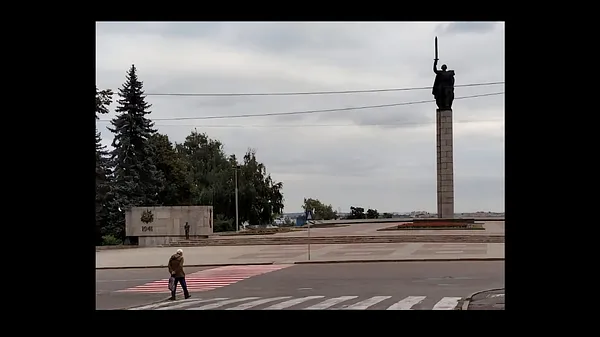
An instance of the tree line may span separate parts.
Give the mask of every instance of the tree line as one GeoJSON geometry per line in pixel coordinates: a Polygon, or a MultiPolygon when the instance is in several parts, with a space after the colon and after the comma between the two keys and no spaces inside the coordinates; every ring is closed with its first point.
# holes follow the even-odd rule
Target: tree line
{"type": "MultiPolygon", "coordinates": [[[[101,144],[101,134],[96,126],[96,244],[120,244],[125,238],[125,211],[131,206],[167,206],[212,205],[214,214],[214,231],[235,231],[235,189],[234,174],[237,169],[238,181],[239,222],[257,226],[271,223],[275,217],[283,212],[283,182],[273,181],[264,164],[257,159],[255,150],[249,149],[241,160],[225,153],[221,142],[195,130],[190,133],[181,144],[172,142],[167,135],[158,132],[149,116],[151,105],[146,100],[142,82],[138,77],[136,66],[132,65],[128,71],[124,83],[117,93],[116,117],[111,120],[109,129],[113,136],[112,151],[101,144]]],[[[114,94],[110,89],[100,90],[96,87],[96,119],[110,111],[109,107],[113,102],[114,94]]]]}
{"type": "MultiPolygon", "coordinates": [[[[313,211],[313,216],[315,220],[333,220],[342,218],[338,214],[338,212],[333,210],[332,204],[327,205],[317,199],[309,198],[305,198],[302,207],[304,211],[311,210],[313,211]]],[[[376,209],[368,209],[365,214],[365,209],[361,207],[350,206],[350,214],[344,217],[344,219],[368,219],[391,218],[394,216],[390,213],[383,213],[381,216],[376,209]]]]}

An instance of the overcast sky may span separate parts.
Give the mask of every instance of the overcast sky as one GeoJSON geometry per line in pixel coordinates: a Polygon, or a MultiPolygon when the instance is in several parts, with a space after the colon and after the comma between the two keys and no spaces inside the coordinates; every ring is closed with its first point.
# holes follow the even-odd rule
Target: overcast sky
{"type": "MultiPolygon", "coordinates": [[[[131,64],[135,64],[147,94],[158,93],[242,93],[331,91],[427,87],[433,84],[434,37],[439,36],[439,62],[456,71],[456,85],[504,81],[504,23],[482,22],[368,23],[262,22],[158,23],[142,22],[138,23],[96,23],[96,82],[99,89],[120,88],[131,64]]],[[[435,102],[383,108],[282,116],[203,120],[155,121],[159,132],[167,134],[172,141],[181,142],[194,128],[224,142],[225,151],[241,158],[249,147],[254,148],[274,179],[284,183],[285,212],[300,211],[303,197],[317,198],[346,213],[351,205],[388,211],[436,210],[436,179],[435,102]]],[[[483,211],[504,211],[504,94],[470,99],[456,99],[453,104],[454,118],[455,210],[459,212],[483,211]]],[[[270,113],[339,108],[432,100],[431,90],[421,90],[333,95],[213,97],[148,96],[153,119],[270,113]]],[[[504,92],[504,84],[455,88],[455,97],[504,92]]],[[[98,122],[104,144],[110,144],[112,137],[105,122],[98,122]]],[[[113,113],[101,119],[113,118],[113,113]]]]}

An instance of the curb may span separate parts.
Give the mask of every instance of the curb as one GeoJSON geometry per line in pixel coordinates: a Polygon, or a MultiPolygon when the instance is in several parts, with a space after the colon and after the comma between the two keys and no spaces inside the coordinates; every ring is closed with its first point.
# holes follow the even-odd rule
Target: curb
{"type": "Polygon", "coordinates": [[[476,233],[472,234],[409,234],[405,233],[389,235],[385,234],[364,236],[362,235],[323,236],[310,239],[301,236],[281,237],[241,238],[225,239],[221,238],[201,239],[206,241],[199,241],[160,245],[155,247],[147,247],[133,246],[117,247],[107,246],[101,249],[96,248],[96,253],[111,251],[148,248],[162,248],[185,247],[189,248],[212,247],[251,246],[271,246],[294,245],[320,244],[327,245],[370,244],[426,243],[433,243],[486,244],[505,244],[505,235],[501,234],[476,233]]]}
{"type": "MultiPolygon", "coordinates": [[[[450,262],[455,261],[459,262],[464,261],[504,261],[504,258],[466,258],[462,259],[415,259],[393,260],[363,260],[331,261],[297,261],[292,264],[332,264],[355,263],[370,263],[393,262],[450,262]]],[[[272,265],[276,263],[272,262],[267,262],[265,263],[251,263],[229,264],[214,264],[192,265],[186,265],[186,267],[202,267],[221,266],[244,265],[272,265]]],[[[463,300],[462,306],[460,310],[467,310],[472,298],[473,297],[481,293],[489,291],[501,290],[506,288],[492,288],[473,293],[463,300]]],[[[144,266],[142,267],[104,267],[96,268],[97,270],[138,269],[163,268],[167,266],[144,266]]],[[[127,310],[142,306],[158,304],[168,301],[170,297],[165,298],[165,299],[141,305],[135,305],[111,310],[127,310]]]]}
{"type": "MultiPolygon", "coordinates": [[[[190,265],[186,264],[185,266],[186,268],[201,267],[212,267],[233,266],[256,265],[273,265],[275,262],[260,262],[256,263],[231,263],[209,264],[194,264],[190,265]]],[[[158,266],[130,266],[108,267],[96,267],[96,270],[114,270],[135,269],[141,269],[164,268],[168,267],[165,265],[160,265],[158,266]]]]}
{"type": "Polygon", "coordinates": [[[488,289],[480,291],[473,293],[466,298],[464,299],[461,310],[468,310],[469,305],[473,297],[479,294],[490,291],[502,290],[506,289],[504,287],[502,288],[496,288],[488,289]]]}
{"type": "MultiPolygon", "coordinates": [[[[490,258],[486,257],[484,258],[463,258],[417,259],[387,259],[365,260],[328,260],[308,261],[280,262],[287,264],[332,264],[355,263],[372,263],[395,262],[465,262],[488,261],[505,261],[505,258],[492,257],[490,258]]],[[[270,265],[277,264],[274,262],[260,262],[256,263],[231,263],[209,264],[201,264],[185,265],[185,267],[211,267],[234,266],[257,265],[270,265]]],[[[96,270],[114,270],[137,269],[167,268],[167,265],[161,265],[159,266],[132,266],[110,267],[96,267],[96,270]]]]}
{"type": "Polygon", "coordinates": [[[506,258],[456,258],[454,259],[447,258],[443,259],[389,259],[367,260],[341,260],[319,261],[297,261],[292,264],[331,264],[354,263],[371,263],[394,262],[458,262],[481,261],[504,261],[506,258]]]}

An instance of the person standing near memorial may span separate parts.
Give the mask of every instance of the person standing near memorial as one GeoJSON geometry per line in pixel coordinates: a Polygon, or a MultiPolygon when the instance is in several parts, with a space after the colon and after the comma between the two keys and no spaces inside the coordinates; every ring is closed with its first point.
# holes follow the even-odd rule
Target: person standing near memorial
{"type": "Polygon", "coordinates": [[[189,236],[190,226],[187,221],[184,226],[185,236],[186,240],[189,240],[189,236]]]}

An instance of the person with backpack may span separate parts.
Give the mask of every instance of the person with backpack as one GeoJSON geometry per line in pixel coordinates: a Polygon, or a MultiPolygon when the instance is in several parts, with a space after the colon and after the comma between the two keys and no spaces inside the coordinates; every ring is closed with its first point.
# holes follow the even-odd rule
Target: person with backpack
{"type": "Polygon", "coordinates": [[[184,293],[184,298],[187,299],[191,297],[188,291],[183,268],[184,261],[182,249],[178,249],[176,253],[169,258],[168,269],[171,276],[169,283],[169,287],[171,291],[171,296],[170,300],[176,300],[176,296],[177,284],[180,283],[184,293]]]}

